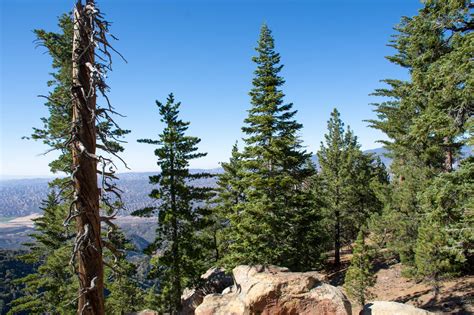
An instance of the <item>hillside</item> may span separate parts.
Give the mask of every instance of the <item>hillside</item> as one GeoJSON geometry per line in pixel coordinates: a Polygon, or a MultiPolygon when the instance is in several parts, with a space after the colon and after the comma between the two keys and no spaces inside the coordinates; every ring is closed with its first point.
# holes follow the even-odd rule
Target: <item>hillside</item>
{"type": "MultiPolygon", "coordinates": [[[[40,206],[42,199],[46,196],[48,188],[48,178],[43,178],[39,179],[13,179],[0,181],[0,218],[5,217],[9,218],[25,216],[34,213],[41,213],[40,206]]],[[[125,215],[150,205],[152,201],[148,196],[152,186],[148,183],[148,176],[155,174],[152,172],[131,172],[117,175],[120,179],[118,183],[119,188],[123,190],[122,197],[126,205],[127,210],[120,215],[125,215]]],[[[388,168],[391,162],[390,158],[385,157],[386,150],[382,148],[378,148],[365,151],[381,158],[383,162],[388,168]]],[[[215,185],[215,179],[202,179],[195,182],[197,186],[206,185],[211,187],[215,185]]],[[[215,174],[222,172],[221,168],[204,170],[215,174]]],[[[313,162],[317,165],[317,156],[313,156],[313,162]]],[[[198,172],[203,170],[195,169],[190,172],[198,172]]]]}
{"type": "MultiPolygon", "coordinates": [[[[6,180],[0,181],[0,217],[9,218],[20,217],[35,213],[41,213],[40,205],[43,198],[47,195],[49,178],[41,179],[24,179],[6,180]]],[[[122,215],[126,215],[134,211],[152,205],[152,200],[147,196],[152,188],[148,181],[148,177],[155,173],[147,172],[138,172],[134,173],[124,173],[119,175],[118,187],[123,190],[122,197],[127,209],[122,215]]],[[[197,186],[213,186],[215,183],[215,179],[204,179],[196,180],[194,184],[197,186]]],[[[214,174],[220,172],[220,169],[206,170],[214,174]]],[[[195,169],[190,172],[198,172],[203,170],[195,169]]]]}
{"type": "MultiPolygon", "coordinates": [[[[46,196],[48,187],[47,183],[51,179],[45,178],[39,179],[13,179],[0,181],[0,217],[19,217],[41,212],[39,208],[42,199],[46,196]]],[[[136,210],[150,205],[152,201],[148,196],[151,187],[148,181],[148,176],[155,174],[152,172],[132,172],[119,174],[119,180],[118,185],[123,191],[122,197],[126,205],[127,210],[121,215],[126,215],[136,210]]],[[[392,160],[386,156],[387,150],[383,148],[377,148],[364,151],[366,153],[370,153],[377,157],[379,157],[386,167],[389,168],[392,160]]],[[[195,182],[197,186],[205,185],[206,186],[215,186],[215,179],[202,179],[195,182]]],[[[471,156],[473,151],[472,147],[465,146],[462,150],[462,157],[471,156]]],[[[221,173],[223,169],[217,168],[216,169],[204,170],[215,174],[221,173]]],[[[312,159],[315,164],[318,165],[318,160],[315,154],[312,159]]],[[[195,169],[190,172],[198,172],[203,170],[195,169]]]]}
{"type": "MultiPolygon", "coordinates": [[[[34,214],[23,217],[20,217],[12,220],[0,222],[0,249],[6,249],[11,250],[24,249],[22,244],[31,241],[30,234],[34,233],[33,223],[32,219],[37,218],[40,214],[34,214]]],[[[118,216],[114,222],[120,227],[127,237],[134,245],[137,251],[141,252],[155,237],[156,222],[156,218],[146,218],[127,216],[118,216]]]]}
{"type": "MultiPolygon", "coordinates": [[[[460,277],[455,276],[441,280],[438,284],[440,289],[436,296],[433,285],[425,281],[418,281],[414,279],[404,277],[402,271],[403,267],[401,263],[396,260],[379,257],[377,263],[373,265],[373,270],[375,274],[376,278],[375,284],[369,288],[370,296],[370,301],[390,301],[408,304],[439,314],[474,314],[474,275],[467,275],[460,277]]],[[[344,285],[344,278],[352,256],[350,248],[346,248],[342,255],[342,266],[336,270],[329,268],[323,273],[328,276],[331,285],[340,286],[344,285]]],[[[351,313],[358,314],[361,309],[355,301],[351,300],[353,308],[351,313]]]]}

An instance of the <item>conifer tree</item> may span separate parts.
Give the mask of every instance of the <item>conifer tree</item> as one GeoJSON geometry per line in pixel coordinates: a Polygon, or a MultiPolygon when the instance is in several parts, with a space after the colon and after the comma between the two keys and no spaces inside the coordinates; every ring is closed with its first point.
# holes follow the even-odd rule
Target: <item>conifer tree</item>
{"type": "Polygon", "coordinates": [[[231,262],[226,262],[225,259],[228,258],[228,247],[232,242],[232,234],[231,230],[233,226],[229,222],[237,223],[239,219],[239,215],[237,207],[240,203],[244,201],[244,188],[242,185],[242,176],[243,178],[241,159],[241,155],[238,150],[238,146],[236,142],[232,149],[231,156],[228,162],[220,163],[223,169],[223,173],[218,175],[216,194],[216,198],[212,201],[215,205],[213,210],[215,218],[215,225],[216,229],[215,234],[216,240],[215,244],[216,250],[216,260],[225,265],[231,264],[231,262]]]}
{"type": "MultiPolygon", "coordinates": [[[[43,216],[35,220],[35,227],[36,231],[32,236],[35,241],[27,245],[31,251],[22,258],[26,261],[38,265],[37,272],[19,280],[25,284],[24,297],[13,301],[11,313],[15,313],[23,311],[38,312],[56,312],[63,313],[72,312],[75,307],[74,303],[70,303],[77,294],[78,285],[74,275],[68,264],[72,247],[71,232],[62,224],[67,215],[67,203],[70,202],[71,187],[67,185],[67,179],[55,179],[50,183],[51,191],[48,196],[43,202],[43,216]]],[[[35,31],[38,44],[45,47],[52,58],[52,66],[56,71],[51,73],[52,78],[48,83],[53,89],[46,98],[45,106],[49,109],[49,116],[41,119],[44,125],[42,128],[34,128],[31,138],[35,140],[40,140],[52,150],[58,150],[61,154],[49,164],[52,173],[63,172],[67,174],[71,173],[72,160],[70,152],[64,145],[71,116],[69,101],[72,82],[72,66],[71,57],[73,24],[71,18],[65,14],[59,18],[58,25],[62,33],[47,32],[40,29],[35,31]]]]}
{"type": "Polygon", "coordinates": [[[189,173],[189,162],[194,159],[204,157],[207,153],[199,153],[197,146],[201,142],[199,138],[185,135],[190,123],[178,119],[180,103],[175,103],[174,96],[170,93],[165,104],[156,101],[161,118],[165,126],[158,140],[141,139],[137,142],[150,144],[159,146],[154,152],[158,159],[157,163],[161,171],[158,175],[150,176],[150,183],[159,186],[151,191],[150,197],[157,200],[159,204],[155,207],[150,207],[136,211],[134,215],[148,216],[158,212],[158,225],[156,238],[146,252],[158,251],[158,256],[153,265],[151,275],[159,278],[161,311],[175,314],[181,309],[181,296],[183,288],[194,284],[205,270],[204,244],[200,243],[197,232],[203,228],[205,210],[201,204],[210,198],[211,188],[194,186],[192,181],[201,178],[212,177],[210,173],[189,173]]]}
{"type": "Polygon", "coordinates": [[[157,293],[157,289],[155,284],[153,286],[147,289],[144,296],[144,300],[143,309],[154,310],[160,309],[161,306],[159,302],[159,297],[157,293]]]}
{"type": "Polygon", "coordinates": [[[305,184],[314,172],[308,162],[310,155],[303,149],[298,133],[303,126],[294,120],[295,112],[291,103],[284,103],[284,95],[280,87],[284,84],[284,80],[279,74],[283,66],[280,63],[280,56],[275,50],[273,37],[269,28],[263,24],[256,50],[258,54],[252,59],[257,65],[250,94],[252,105],[242,130],[245,134],[245,145],[241,155],[242,178],[238,186],[244,189],[244,200],[235,206],[234,215],[229,217],[232,242],[228,244],[228,255],[226,259],[234,265],[243,263],[252,264],[279,264],[295,269],[311,268],[313,266],[302,266],[298,258],[305,253],[295,251],[300,230],[299,224],[306,224],[306,228],[311,229],[310,222],[316,223],[306,217],[311,215],[310,190],[305,188],[305,184]]]}
{"type": "MultiPolygon", "coordinates": [[[[55,71],[51,74],[53,79],[47,82],[52,90],[45,98],[49,116],[42,118],[43,128],[33,128],[32,139],[42,141],[50,148],[48,152],[54,150],[59,151],[59,156],[50,163],[51,173],[65,173],[68,177],[58,178],[50,182],[50,194],[44,203],[43,216],[35,221],[36,231],[33,235],[34,242],[27,244],[31,252],[22,258],[39,266],[36,273],[18,280],[25,284],[25,296],[13,302],[13,311],[23,311],[47,313],[70,313],[72,308],[76,307],[79,286],[71,265],[76,267],[74,262],[70,260],[75,235],[74,230],[63,224],[70,211],[73,200],[73,189],[70,179],[73,172],[71,151],[69,146],[72,116],[72,104],[71,99],[72,79],[73,21],[69,15],[65,14],[59,18],[60,33],[35,30],[39,46],[45,47],[52,58],[52,66],[55,71]]],[[[106,119],[96,123],[98,147],[115,155],[123,150],[118,139],[129,131],[120,129],[112,120],[106,119]]],[[[106,234],[110,237],[107,241],[114,250],[114,254],[108,249],[104,249],[104,259],[115,262],[105,269],[107,274],[115,274],[110,268],[116,268],[124,272],[125,256],[120,252],[126,249],[123,236],[114,224],[106,234]]],[[[107,193],[105,190],[100,205],[104,214],[104,220],[111,220],[116,213],[114,205],[106,199],[107,193]]],[[[117,295],[123,287],[111,284],[119,278],[115,275],[105,279],[106,288],[113,293],[111,296],[117,295]]],[[[128,305],[123,311],[134,311],[138,305],[128,305]]],[[[97,109],[103,113],[108,109],[97,109]]],[[[108,237],[102,231],[104,239],[108,237]]]]}
{"type": "Polygon", "coordinates": [[[418,15],[410,18],[404,16],[390,45],[396,49],[396,54],[388,57],[389,61],[409,70],[410,79],[406,81],[387,79],[388,88],[376,90],[375,95],[387,97],[388,101],[376,105],[377,120],[370,121],[372,126],[384,132],[390,138],[384,144],[393,159],[391,170],[393,175],[391,203],[387,205],[384,217],[390,221],[389,225],[394,227],[389,246],[398,254],[405,265],[415,265],[415,250],[418,234],[418,227],[423,219],[425,211],[420,204],[420,193],[429,188],[431,181],[442,172],[450,172],[459,158],[459,151],[464,142],[469,118],[473,113],[472,72],[472,3],[463,0],[449,1],[430,0],[425,2],[418,15]]]}
{"type": "Polygon", "coordinates": [[[338,110],[334,109],[328,122],[328,132],[325,136],[325,144],[321,143],[320,151],[317,153],[320,167],[321,185],[322,183],[325,198],[326,212],[326,218],[332,228],[330,229],[334,246],[335,256],[334,261],[335,265],[340,265],[340,252],[342,245],[344,227],[343,222],[349,215],[349,201],[348,197],[351,190],[351,168],[354,163],[353,157],[355,141],[352,136],[352,132],[346,132],[338,110]]]}
{"type": "Polygon", "coordinates": [[[35,241],[25,245],[29,247],[29,252],[20,258],[24,261],[38,266],[37,270],[38,271],[16,281],[25,285],[24,296],[13,301],[11,307],[9,314],[18,314],[22,312],[29,312],[38,314],[51,312],[64,313],[74,313],[76,306],[72,302],[77,294],[78,286],[75,275],[67,265],[70,258],[71,244],[71,238],[66,235],[64,227],[62,223],[67,212],[67,205],[61,204],[56,193],[53,189],[42,203],[43,216],[34,220],[35,226],[35,233],[31,235],[35,241]]]}
{"type": "Polygon", "coordinates": [[[371,296],[367,289],[375,284],[375,275],[371,269],[372,265],[371,260],[371,251],[369,247],[365,242],[365,232],[362,228],[359,233],[354,247],[353,254],[350,265],[346,273],[344,283],[344,287],[348,295],[356,300],[361,306],[365,305],[367,299],[371,296]]]}
{"type": "Polygon", "coordinates": [[[452,275],[470,269],[474,260],[473,248],[474,242],[474,162],[472,157],[462,162],[459,168],[450,173],[440,174],[422,194],[421,199],[423,214],[418,232],[418,236],[415,251],[415,259],[417,275],[434,283],[436,290],[438,281],[447,275],[452,275]]]}
{"type": "Polygon", "coordinates": [[[340,264],[340,251],[345,241],[349,242],[355,239],[358,231],[373,213],[379,212],[383,206],[376,193],[376,186],[387,184],[388,176],[383,167],[375,162],[373,157],[362,152],[355,136],[350,128],[345,129],[338,110],[334,109],[328,122],[328,132],[325,136],[325,143],[321,143],[321,147],[318,153],[320,168],[320,183],[322,187],[325,209],[325,220],[330,227],[335,255],[334,262],[336,266],[340,264]]]}

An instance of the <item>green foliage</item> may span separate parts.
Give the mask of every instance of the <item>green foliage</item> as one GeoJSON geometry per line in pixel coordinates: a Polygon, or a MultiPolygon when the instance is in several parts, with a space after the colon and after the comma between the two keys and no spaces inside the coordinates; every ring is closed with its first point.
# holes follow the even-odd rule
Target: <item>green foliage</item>
{"type": "MultiPolygon", "coordinates": [[[[136,285],[138,284],[131,279],[133,275],[129,274],[126,276],[120,273],[117,273],[114,280],[109,282],[110,283],[107,288],[110,292],[106,300],[106,309],[109,314],[128,314],[131,312],[138,312],[144,309],[145,303],[144,297],[145,292],[136,285]]],[[[131,268],[130,271],[134,271],[131,268]]]]}
{"type": "Polygon", "coordinates": [[[291,103],[285,104],[283,100],[284,95],[280,88],[284,84],[284,80],[279,74],[283,66],[279,64],[281,56],[274,50],[274,40],[268,27],[263,24],[256,50],[258,54],[252,59],[257,65],[250,95],[252,104],[242,129],[246,136],[244,149],[240,154],[235,147],[229,164],[224,164],[225,172],[220,178],[218,199],[221,203],[220,209],[224,209],[225,235],[222,245],[225,249],[223,263],[230,268],[239,264],[278,264],[297,270],[314,268],[320,258],[319,252],[303,250],[309,248],[308,244],[319,244],[318,234],[312,232],[319,229],[318,210],[312,207],[311,192],[307,187],[315,169],[309,163],[310,154],[303,149],[298,133],[302,126],[293,119],[296,113],[291,103]]]}
{"type": "Polygon", "coordinates": [[[460,168],[451,173],[446,173],[437,177],[421,197],[421,202],[424,214],[418,233],[415,256],[417,275],[430,280],[436,281],[443,276],[455,273],[467,268],[472,268],[474,249],[474,162],[471,158],[462,163],[460,168]]]}
{"type": "Polygon", "coordinates": [[[361,226],[366,224],[368,219],[373,213],[380,212],[383,206],[384,187],[388,184],[388,176],[381,162],[376,160],[370,155],[363,154],[357,141],[357,137],[353,133],[350,128],[345,129],[338,110],[334,109],[328,122],[328,132],[325,136],[325,143],[321,143],[321,147],[318,153],[320,168],[320,178],[321,192],[317,198],[321,199],[325,210],[324,216],[326,224],[329,228],[335,251],[335,263],[340,264],[340,249],[343,244],[353,241],[361,226]]]}
{"type": "Polygon", "coordinates": [[[423,191],[431,189],[432,182],[441,172],[451,172],[459,156],[459,151],[468,139],[473,110],[473,64],[472,55],[473,39],[472,8],[469,1],[459,0],[445,1],[433,0],[424,2],[424,6],[415,17],[403,17],[401,22],[396,28],[397,33],[393,38],[391,46],[396,49],[396,54],[387,58],[392,62],[409,70],[410,79],[406,81],[389,79],[384,81],[389,87],[376,90],[375,95],[389,98],[389,100],[376,105],[377,120],[370,120],[372,127],[381,130],[390,138],[384,143],[394,161],[390,170],[393,175],[391,187],[392,196],[386,205],[383,217],[385,225],[391,227],[386,240],[389,248],[398,254],[405,265],[413,266],[415,262],[415,247],[424,242],[417,237],[434,242],[442,239],[443,235],[435,235],[429,231],[428,214],[432,210],[421,204],[423,191]]]}
{"type": "Polygon", "coordinates": [[[228,248],[233,241],[232,236],[230,222],[237,222],[239,215],[237,211],[237,206],[244,201],[244,187],[242,186],[243,172],[241,154],[239,153],[237,143],[233,147],[229,162],[220,163],[223,169],[223,173],[218,175],[216,193],[216,197],[213,201],[214,205],[213,212],[214,217],[213,234],[215,237],[215,246],[216,250],[215,255],[216,260],[225,263],[225,260],[228,256],[229,252],[228,248]]]}
{"type": "MultiPolygon", "coordinates": [[[[22,278],[18,279],[18,283],[24,284],[23,296],[13,301],[11,313],[26,311],[34,314],[39,313],[74,313],[78,287],[77,277],[70,265],[74,235],[74,231],[64,226],[63,222],[69,211],[69,205],[71,201],[72,189],[69,178],[59,178],[50,182],[51,191],[43,203],[43,216],[35,220],[35,232],[32,236],[34,241],[27,245],[30,251],[21,257],[22,261],[38,265],[37,271],[22,278]]],[[[51,74],[52,80],[48,81],[48,86],[53,88],[46,97],[47,101],[45,105],[49,113],[48,117],[40,119],[43,123],[43,128],[33,128],[32,139],[41,141],[49,147],[49,151],[55,150],[60,152],[59,156],[50,163],[50,168],[53,173],[71,174],[72,157],[69,148],[64,144],[68,141],[72,117],[71,99],[72,77],[72,55],[73,23],[69,15],[65,14],[59,17],[59,33],[35,30],[38,45],[46,48],[52,59],[52,66],[55,71],[51,74]]],[[[129,132],[119,128],[110,121],[106,121],[96,125],[104,134],[108,134],[117,139],[129,132]]],[[[121,293],[124,288],[114,283],[120,277],[109,277],[105,282],[106,287],[113,298],[121,293]]],[[[119,249],[125,249],[125,243],[118,230],[108,234],[112,237],[111,241],[119,249]]],[[[118,141],[109,141],[105,140],[101,142],[110,148],[113,154],[124,150],[118,141]]],[[[135,304],[129,304],[123,311],[134,310],[139,306],[135,304]]],[[[125,257],[117,257],[119,266],[124,263],[125,257]]],[[[113,256],[110,251],[104,249],[104,256],[109,257],[113,256]]],[[[101,205],[104,212],[110,210],[101,205]]],[[[105,271],[110,274],[110,269],[105,271]]]]}
{"type": "Polygon", "coordinates": [[[372,270],[371,255],[372,255],[370,247],[365,242],[365,230],[361,229],[358,235],[354,248],[350,266],[347,271],[345,276],[344,287],[348,295],[355,300],[361,305],[365,305],[367,299],[371,296],[367,289],[375,284],[376,278],[372,270]]]}
{"type": "Polygon", "coordinates": [[[78,287],[78,282],[72,270],[68,265],[70,259],[72,247],[72,242],[71,237],[66,236],[66,228],[61,224],[67,212],[67,206],[59,202],[58,197],[53,190],[42,204],[43,216],[35,220],[35,233],[31,235],[35,241],[28,245],[29,249],[28,253],[22,256],[21,259],[26,262],[32,264],[39,265],[36,272],[19,279],[16,281],[25,285],[24,292],[24,296],[14,301],[10,313],[13,314],[23,311],[27,311],[37,314],[49,312],[70,313],[75,311],[75,304],[70,302],[74,300],[77,293],[78,287]]]}
{"type": "Polygon", "coordinates": [[[40,119],[43,124],[43,128],[33,128],[33,133],[30,137],[35,140],[40,140],[50,148],[48,151],[56,150],[60,152],[59,157],[53,160],[50,164],[50,168],[53,173],[62,172],[71,173],[72,158],[68,148],[64,146],[65,141],[69,132],[72,119],[71,96],[70,92],[72,87],[72,58],[73,32],[73,22],[68,14],[64,14],[59,17],[58,25],[61,33],[50,32],[40,29],[34,30],[37,39],[38,46],[45,47],[52,59],[52,68],[56,71],[51,73],[52,79],[47,82],[48,86],[52,87],[52,91],[46,96],[47,102],[43,105],[48,109],[49,115],[40,119]]]}
{"type": "Polygon", "coordinates": [[[29,274],[33,273],[35,270],[35,266],[21,261],[18,256],[24,254],[23,252],[6,250],[0,250],[0,314],[6,314],[10,308],[9,304],[13,300],[20,298],[23,294],[23,283],[18,283],[17,279],[24,277],[29,274]]]}
{"type": "Polygon", "coordinates": [[[148,254],[158,250],[157,257],[152,261],[153,268],[149,276],[157,278],[160,285],[160,310],[168,312],[177,312],[181,306],[180,298],[184,287],[194,284],[207,267],[204,255],[206,245],[199,241],[198,231],[205,228],[207,211],[201,204],[210,198],[210,187],[197,187],[192,184],[192,180],[213,176],[207,173],[189,173],[189,161],[206,155],[206,153],[197,153],[200,138],[185,135],[189,125],[178,118],[180,103],[175,103],[173,95],[169,94],[166,104],[156,102],[165,127],[158,140],[142,139],[137,142],[150,144],[159,146],[154,152],[158,159],[157,163],[161,170],[161,174],[150,176],[150,183],[160,185],[151,191],[150,197],[157,200],[158,205],[135,213],[141,215],[148,215],[158,212],[158,225],[156,239],[147,250],[148,254]]]}
{"type": "Polygon", "coordinates": [[[157,289],[155,285],[146,290],[144,297],[144,300],[143,309],[156,310],[160,309],[161,305],[160,306],[159,296],[157,293],[157,289]]]}

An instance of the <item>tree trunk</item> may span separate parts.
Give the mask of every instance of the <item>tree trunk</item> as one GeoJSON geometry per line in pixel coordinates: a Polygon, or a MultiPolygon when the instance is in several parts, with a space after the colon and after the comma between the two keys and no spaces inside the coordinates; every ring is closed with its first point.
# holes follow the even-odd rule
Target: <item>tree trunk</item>
{"type": "Polygon", "coordinates": [[[334,262],[335,266],[340,266],[340,249],[341,245],[340,238],[340,214],[338,209],[335,213],[335,258],[334,262]]]}
{"type": "MultiPolygon", "coordinates": [[[[72,60],[73,58],[73,85],[72,92],[73,130],[72,149],[75,193],[76,227],[78,237],[76,238],[79,285],[78,314],[104,315],[103,270],[102,249],[99,206],[99,190],[97,186],[96,136],[95,119],[96,100],[95,87],[90,85],[91,70],[88,66],[94,65],[94,44],[90,42],[90,33],[93,27],[80,0],[78,0],[74,10],[74,31],[72,60]]],[[[87,3],[93,3],[93,0],[88,0],[87,3]]]]}
{"type": "Polygon", "coordinates": [[[174,290],[172,293],[172,303],[174,310],[173,314],[178,314],[181,308],[181,269],[179,241],[178,228],[178,212],[176,196],[175,181],[174,158],[174,154],[175,153],[171,152],[171,186],[170,190],[171,200],[172,224],[172,245],[174,276],[173,283],[174,281],[174,290]]]}
{"type": "Polygon", "coordinates": [[[453,155],[451,142],[448,137],[444,137],[445,152],[444,171],[447,172],[451,172],[453,169],[453,155]]]}

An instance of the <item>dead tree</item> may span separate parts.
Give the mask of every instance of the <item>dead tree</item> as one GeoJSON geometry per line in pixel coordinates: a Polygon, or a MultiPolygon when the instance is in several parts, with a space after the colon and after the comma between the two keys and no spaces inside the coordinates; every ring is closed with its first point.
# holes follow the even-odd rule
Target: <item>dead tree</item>
{"type": "Polygon", "coordinates": [[[103,248],[108,248],[115,256],[120,254],[109,241],[102,239],[101,221],[109,227],[109,233],[116,228],[112,221],[122,203],[112,202],[108,195],[112,194],[116,200],[120,198],[118,188],[108,180],[115,178],[114,174],[115,166],[111,159],[97,153],[97,149],[116,156],[118,150],[110,145],[110,139],[117,141],[109,126],[117,127],[110,114],[115,113],[106,95],[108,88],[104,80],[107,69],[111,69],[111,56],[108,50],[113,50],[107,39],[109,23],[104,20],[99,10],[95,7],[94,0],[87,0],[84,5],[81,0],[77,0],[73,13],[74,25],[72,61],[73,61],[71,98],[72,118],[70,137],[65,145],[70,148],[73,160],[72,171],[72,181],[74,188],[74,194],[68,218],[64,221],[67,226],[74,218],[76,225],[76,236],[71,260],[71,264],[79,277],[78,314],[89,314],[100,315],[104,314],[104,265],[113,266],[103,261],[103,248]],[[97,106],[97,92],[106,101],[107,106],[103,108],[97,106]],[[106,216],[101,213],[101,205],[114,212],[106,216]],[[101,186],[98,188],[98,178],[101,186]]]}

